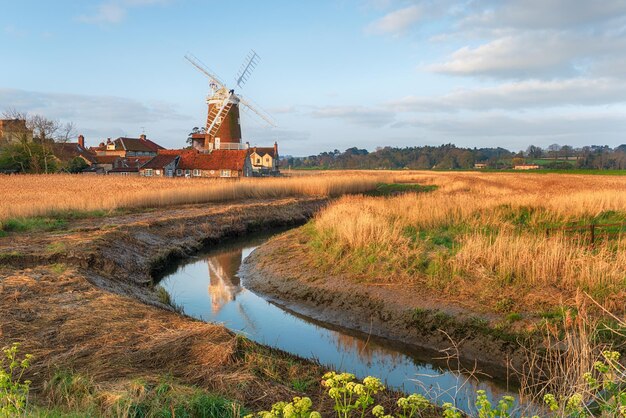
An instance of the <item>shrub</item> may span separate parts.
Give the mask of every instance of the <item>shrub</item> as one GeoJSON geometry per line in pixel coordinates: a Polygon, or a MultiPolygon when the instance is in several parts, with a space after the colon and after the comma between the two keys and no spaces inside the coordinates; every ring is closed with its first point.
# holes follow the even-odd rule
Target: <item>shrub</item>
{"type": "Polygon", "coordinates": [[[24,373],[29,366],[32,356],[28,353],[20,360],[18,355],[19,347],[19,343],[14,343],[9,347],[2,350],[3,354],[0,358],[0,417],[20,416],[27,408],[29,390],[31,382],[28,380],[22,380],[24,373]]]}

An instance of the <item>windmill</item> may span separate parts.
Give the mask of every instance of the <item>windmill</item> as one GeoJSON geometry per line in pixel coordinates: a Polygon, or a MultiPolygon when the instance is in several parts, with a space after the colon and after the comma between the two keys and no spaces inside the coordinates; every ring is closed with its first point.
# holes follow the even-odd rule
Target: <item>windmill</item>
{"type": "MultiPolygon", "coordinates": [[[[192,134],[192,140],[193,146],[201,151],[210,152],[215,149],[240,149],[245,148],[241,142],[240,104],[254,113],[272,127],[276,126],[271,117],[257,106],[253,106],[250,100],[246,100],[240,95],[236,94],[234,89],[228,88],[224,82],[196,57],[190,53],[184,57],[195,67],[209,78],[210,93],[207,97],[208,112],[204,132],[192,134]]],[[[244,61],[236,77],[236,87],[241,89],[250,76],[260,59],[256,52],[251,51],[244,61]]]]}

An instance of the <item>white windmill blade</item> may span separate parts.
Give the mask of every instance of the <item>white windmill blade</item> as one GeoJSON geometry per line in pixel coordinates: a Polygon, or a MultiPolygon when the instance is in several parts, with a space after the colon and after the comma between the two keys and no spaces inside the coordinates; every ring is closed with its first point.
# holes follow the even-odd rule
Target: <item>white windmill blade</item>
{"type": "Polygon", "coordinates": [[[185,55],[185,59],[186,59],[200,71],[206,75],[216,83],[220,88],[224,88],[229,90],[223,82],[204,64],[196,57],[193,54],[189,53],[185,55]]]}
{"type": "Polygon", "coordinates": [[[254,106],[250,103],[253,100],[249,99],[244,99],[241,95],[237,95],[241,104],[242,104],[247,108],[255,113],[271,126],[276,127],[278,126],[269,113],[263,110],[256,103],[254,106]]]}
{"type": "Polygon", "coordinates": [[[260,56],[252,49],[246,57],[245,60],[237,74],[236,83],[239,88],[243,88],[243,86],[248,79],[255,68],[258,64],[260,60],[260,56]]]}

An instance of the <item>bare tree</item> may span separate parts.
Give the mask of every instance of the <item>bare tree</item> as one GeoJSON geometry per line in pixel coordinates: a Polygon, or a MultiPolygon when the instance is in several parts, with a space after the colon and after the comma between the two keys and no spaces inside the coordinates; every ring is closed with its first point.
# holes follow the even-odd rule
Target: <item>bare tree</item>
{"type": "Polygon", "coordinates": [[[28,155],[31,163],[30,170],[36,172],[42,172],[49,173],[54,158],[53,145],[56,142],[67,142],[76,135],[75,126],[72,122],[64,123],[54,119],[49,119],[41,115],[32,115],[13,108],[3,111],[3,117],[7,119],[17,119],[26,121],[26,132],[22,133],[18,133],[19,141],[24,153],[28,155]]]}

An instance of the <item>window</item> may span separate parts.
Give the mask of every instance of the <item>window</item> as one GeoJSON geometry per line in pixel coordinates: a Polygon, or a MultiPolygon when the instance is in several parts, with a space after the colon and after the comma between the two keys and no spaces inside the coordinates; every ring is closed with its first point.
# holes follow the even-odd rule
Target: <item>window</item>
{"type": "Polygon", "coordinates": [[[201,171],[198,169],[194,169],[193,172],[193,176],[199,176],[201,175],[201,171]]]}
{"type": "Polygon", "coordinates": [[[158,170],[155,170],[155,174],[158,176],[162,175],[161,174],[161,170],[160,169],[156,169],[158,170]]]}
{"type": "Polygon", "coordinates": [[[220,173],[220,177],[230,177],[231,175],[231,171],[229,170],[221,170],[220,173]]]}
{"type": "Polygon", "coordinates": [[[185,171],[185,177],[190,177],[191,170],[187,169],[185,171]]]}
{"type": "Polygon", "coordinates": [[[182,169],[177,169],[176,171],[176,175],[179,176],[183,175],[182,174],[182,169]]]}
{"type": "Polygon", "coordinates": [[[259,164],[261,164],[261,159],[259,158],[258,157],[256,163],[259,164]]]}
{"type": "Polygon", "coordinates": [[[150,169],[145,169],[144,174],[144,176],[152,176],[152,171],[154,170],[150,169]]]}

